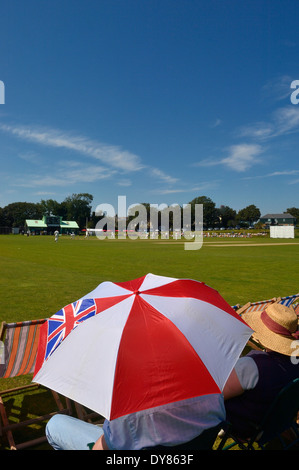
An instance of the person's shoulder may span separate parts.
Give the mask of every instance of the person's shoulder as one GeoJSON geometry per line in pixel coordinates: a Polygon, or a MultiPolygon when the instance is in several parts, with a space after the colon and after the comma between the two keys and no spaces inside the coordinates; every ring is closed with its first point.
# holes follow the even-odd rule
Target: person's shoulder
{"type": "Polygon", "coordinates": [[[246,390],[254,388],[257,382],[259,377],[259,373],[257,365],[255,361],[251,356],[247,355],[248,356],[240,357],[236,364],[235,370],[243,390],[246,390]]]}

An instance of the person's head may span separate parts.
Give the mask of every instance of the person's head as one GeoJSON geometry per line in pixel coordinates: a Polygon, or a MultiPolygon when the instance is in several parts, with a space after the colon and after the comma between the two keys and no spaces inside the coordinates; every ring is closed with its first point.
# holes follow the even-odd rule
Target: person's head
{"type": "Polygon", "coordinates": [[[280,353],[289,356],[298,355],[296,353],[299,347],[299,340],[298,317],[292,307],[287,307],[277,302],[275,302],[266,307],[262,312],[256,311],[245,313],[241,316],[244,320],[254,331],[252,338],[262,344],[263,347],[280,353]]]}

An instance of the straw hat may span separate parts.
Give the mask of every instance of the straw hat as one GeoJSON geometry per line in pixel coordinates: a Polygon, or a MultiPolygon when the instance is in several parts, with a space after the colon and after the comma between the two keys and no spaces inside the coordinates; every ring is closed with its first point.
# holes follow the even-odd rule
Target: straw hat
{"type": "Polygon", "coordinates": [[[252,337],[263,345],[264,347],[288,356],[293,356],[298,348],[294,342],[297,340],[297,345],[299,345],[299,341],[298,318],[293,308],[294,307],[287,307],[279,303],[273,303],[268,306],[261,312],[251,312],[245,313],[241,316],[247,324],[254,330],[252,337]]]}

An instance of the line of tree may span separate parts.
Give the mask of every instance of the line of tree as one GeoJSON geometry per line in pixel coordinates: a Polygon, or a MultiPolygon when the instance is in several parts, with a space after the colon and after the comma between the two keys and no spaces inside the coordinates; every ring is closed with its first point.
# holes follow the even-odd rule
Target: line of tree
{"type": "MultiPolygon", "coordinates": [[[[37,203],[18,202],[12,203],[0,209],[0,227],[25,227],[25,223],[26,219],[41,219],[45,215],[49,215],[62,216],[62,220],[69,220],[76,221],[81,229],[86,227],[91,228],[95,228],[97,222],[100,220],[101,216],[96,215],[92,208],[93,196],[88,193],[80,193],[69,196],[60,203],[53,199],[43,200],[37,203]]],[[[240,226],[247,227],[258,221],[261,215],[259,208],[252,204],[238,211],[228,206],[222,204],[218,209],[215,203],[209,197],[203,196],[199,196],[190,201],[191,207],[191,222],[194,223],[194,212],[195,204],[203,204],[203,224],[205,228],[225,227],[224,228],[240,226]]],[[[292,207],[285,210],[299,220],[299,208],[292,207]]],[[[146,207],[148,218],[148,224],[150,220],[150,203],[141,204],[146,207]]],[[[171,213],[170,215],[170,226],[171,224],[171,213]]]]}
{"type": "Polygon", "coordinates": [[[88,220],[91,215],[93,196],[87,193],[82,193],[69,196],[60,203],[52,199],[42,200],[38,203],[18,202],[12,203],[0,209],[0,227],[25,227],[25,222],[27,219],[36,220],[40,220],[43,216],[48,215],[62,216],[62,220],[76,221],[81,229],[85,227],[87,218],[88,220]]]}

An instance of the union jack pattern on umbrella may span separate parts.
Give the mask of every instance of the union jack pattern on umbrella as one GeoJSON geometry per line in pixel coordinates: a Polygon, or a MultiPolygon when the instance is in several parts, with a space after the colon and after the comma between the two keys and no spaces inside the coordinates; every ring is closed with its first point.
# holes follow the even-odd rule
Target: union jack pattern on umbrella
{"type": "Polygon", "coordinates": [[[83,301],[78,301],[70,304],[59,311],[49,319],[48,326],[48,338],[45,359],[49,356],[67,335],[77,326],[83,321],[96,314],[96,305],[94,299],[87,299],[83,301]]]}
{"type": "Polygon", "coordinates": [[[110,306],[110,302],[104,300],[89,298],[84,298],[70,304],[60,310],[48,319],[40,328],[39,346],[35,366],[34,375],[38,372],[44,361],[47,361],[50,356],[61,343],[69,334],[73,330],[81,323],[97,314],[106,308],[110,306]]]}
{"type": "Polygon", "coordinates": [[[40,366],[40,362],[48,359],[48,358],[73,329],[77,327],[81,322],[93,316],[97,313],[95,299],[86,299],[82,301],[77,301],[66,306],[60,310],[49,319],[47,321],[41,328],[40,337],[42,339],[42,343],[40,343],[35,369],[35,374],[40,366]]]}

